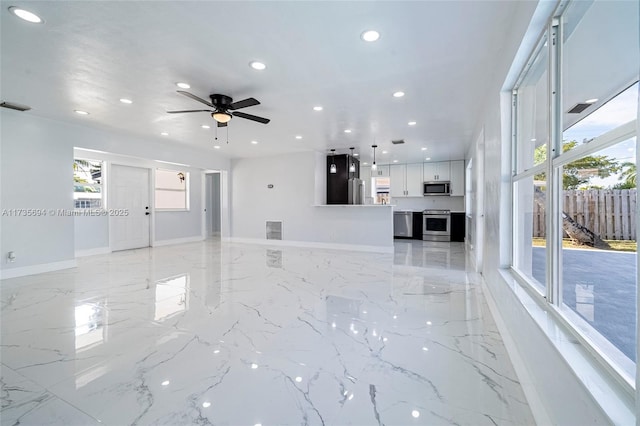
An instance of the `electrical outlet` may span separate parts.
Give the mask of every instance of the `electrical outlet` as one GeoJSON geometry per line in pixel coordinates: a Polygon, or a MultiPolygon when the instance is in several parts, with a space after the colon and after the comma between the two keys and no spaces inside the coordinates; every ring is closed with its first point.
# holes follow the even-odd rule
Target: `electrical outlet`
{"type": "Polygon", "coordinates": [[[7,256],[8,262],[14,262],[16,258],[15,252],[11,251],[9,251],[7,256]]]}

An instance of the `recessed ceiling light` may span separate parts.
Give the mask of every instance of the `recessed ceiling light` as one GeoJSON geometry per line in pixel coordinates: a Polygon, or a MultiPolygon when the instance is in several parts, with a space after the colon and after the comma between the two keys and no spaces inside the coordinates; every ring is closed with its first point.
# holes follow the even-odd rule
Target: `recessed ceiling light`
{"type": "Polygon", "coordinates": [[[397,163],[399,161],[397,160],[393,160],[393,163],[397,163]]]}
{"type": "Polygon", "coordinates": [[[9,7],[9,11],[18,17],[22,19],[31,23],[43,23],[44,21],[38,16],[33,13],[15,6],[9,7]]]}
{"type": "Polygon", "coordinates": [[[122,98],[121,97],[120,102],[127,104],[132,104],[133,102],[132,100],[124,98],[122,98]]]}
{"type": "Polygon", "coordinates": [[[253,140],[252,139],[251,144],[257,145],[255,144],[258,144],[258,141],[253,140]]]}
{"type": "Polygon", "coordinates": [[[382,154],[386,154],[389,152],[385,150],[384,151],[383,149],[382,154]]]}
{"type": "Polygon", "coordinates": [[[344,133],[350,133],[353,132],[349,129],[346,129],[345,128],[344,133]]]}
{"type": "Polygon", "coordinates": [[[254,61],[249,64],[251,68],[255,69],[256,70],[262,70],[266,69],[266,65],[264,63],[256,61],[254,61]]]}
{"type": "Polygon", "coordinates": [[[301,135],[297,135],[296,134],[295,139],[302,139],[302,136],[301,135]]]}
{"type": "Polygon", "coordinates": [[[590,104],[592,104],[598,101],[598,99],[596,98],[592,98],[594,99],[589,99],[585,101],[585,103],[590,104]]]}
{"type": "Polygon", "coordinates": [[[168,380],[166,380],[162,382],[161,385],[164,386],[168,386],[170,383],[170,381],[168,380]]]}
{"type": "Polygon", "coordinates": [[[353,156],[356,157],[360,155],[358,153],[354,153],[353,156]]]}
{"type": "Polygon", "coordinates": [[[409,124],[407,125],[411,126],[415,126],[417,123],[415,121],[411,121],[407,123],[409,124]]]}
{"type": "Polygon", "coordinates": [[[538,140],[535,138],[531,138],[531,142],[535,142],[538,140]]]}
{"type": "Polygon", "coordinates": [[[363,162],[363,165],[368,165],[368,163],[367,162],[363,162]]]}
{"type": "Polygon", "coordinates": [[[401,91],[396,91],[398,92],[393,93],[393,96],[397,98],[402,97],[406,94],[405,93],[401,91]]]}
{"type": "Polygon", "coordinates": [[[426,147],[422,147],[421,149],[422,151],[426,151],[428,149],[426,147]]]}
{"type": "Polygon", "coordinates": [[[206,401],[202,403],[202,407],[205,408],[207,408],[211,406],[211,403],[207,401],[206,401]]]}
{"type": "Polygon", "coordinates": [[[89,112],[84,111],[80,110],[74,110],[75,113],[82,115],[89,115],[89,112]]]}
{"type": "Polygon", "coordinates": [[[322,111],[323,109],[323,107],[321,106],[314,106],[313,109],[315,111],[322,111]]]}
{"type": "Polygon", "coordinates": [[[429,157],[428,157],[424,159],[427,160],[427,161],[432,159],[429,157]]]}
{"type": "Polygon", "coordinates": [[[210,126],[208,125],[202,125],[201,127],[204,129],[210,129],[210,126]]]}
{"type": "Polygon", "coordinates": [[[188,83],[180,82],[179,82],[175,84],[180,88],[184,89],[188,89],[191,87],[188,83]]]}
{"type": "Polygon", "coordinates": [[[163,136],[167,136],[170,134],[167,132],[161,132],[161,135],[163,136]]]}
{"type": "Polygon", "coordinates": [[[364,31],[361,35],[361,39],[368,42],[372,42],[376,41],[380,38],[380,34],[377,31],[373,30],[366,30],[368,31],[364,31]]]}
{"type": "Polygon", "coordinates": [[[254,363],[252,363],[251,366],[252,369],[257,369],[258,367],[258,365],[254,363]]]}
{"type": "Polygon", "coordinates": [[[215,145],[214,148],[215,149],[220,149],[220,146],[219,145],[215,145]]]}

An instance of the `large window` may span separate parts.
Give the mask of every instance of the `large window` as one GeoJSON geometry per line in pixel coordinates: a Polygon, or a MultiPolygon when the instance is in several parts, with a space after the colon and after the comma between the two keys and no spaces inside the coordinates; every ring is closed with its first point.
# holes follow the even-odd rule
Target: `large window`
{"type": "Polygon", "coordinates": [[[188,210],[189,206],[188,201],[188,173],[180,171],[157,169],[155,175],[155,208],[162,210],[188,210]]]}
{"type": "Polygon", "coordinates": [[[103,161],[83,159],[74,159],[73,173],[74,179],[74,205],[76,209],[93,208],[100,208],[104,207],[103,198],[103,161]]]}
{"type": "Polygon", "coordinates": [[[514,89],[514,120],[515,125],[513,177],[513,269],[546,298],[578,333],[609,361],[628,383],[633,383],[636,368],[637,274],[636,236],[640,224],[636,223],[637,187],[636,177],[637,145],[639,34],[639,2],[572,1],[548,28],[514,89]]]}

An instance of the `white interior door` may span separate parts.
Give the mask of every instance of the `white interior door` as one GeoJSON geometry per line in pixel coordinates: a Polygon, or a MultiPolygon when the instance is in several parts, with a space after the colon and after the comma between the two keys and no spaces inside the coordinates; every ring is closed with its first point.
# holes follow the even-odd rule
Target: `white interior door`
{"type": "Polygon", "coordinates": [[[111,215],[110,220],[112,241],[111,246],[113,251],[146,247],[150,246],[150,215],[151,211],[150,200],[150,169],[117,165],[111,165],[111,187],[109,208],[119,212],[126,211],[128,215],[111,215]]]}

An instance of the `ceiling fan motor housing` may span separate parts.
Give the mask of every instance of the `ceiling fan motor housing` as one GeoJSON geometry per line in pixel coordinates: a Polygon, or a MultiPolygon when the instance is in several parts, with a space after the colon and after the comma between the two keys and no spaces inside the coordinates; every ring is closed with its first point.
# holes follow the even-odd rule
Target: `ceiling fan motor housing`
{"type": "Polygon", "coordinates": [[[233,99],[230,97],[225,95],[217,94],[213,94],[211,95],[210,96],[211,102],[217,109],[221,110],[225,110],[229,108],[229,107],[232,103],[233,99]]]}

